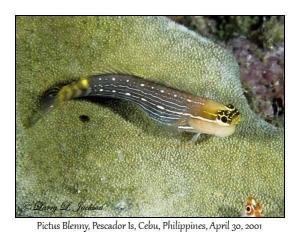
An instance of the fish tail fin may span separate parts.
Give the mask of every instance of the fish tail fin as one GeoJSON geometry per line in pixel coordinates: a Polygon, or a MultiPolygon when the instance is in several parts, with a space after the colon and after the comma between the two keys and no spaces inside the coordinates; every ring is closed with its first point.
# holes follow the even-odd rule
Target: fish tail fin
{"type": "Polygon", "coordinates": [[[90,78],[81,78],[79,81],[66,85],[61,88],[59,87],[55,87],[51,89],[50,89],[46,92],[42,101],[42,110],[40,116],[39,116],[33,120],[33,125],[39,121],[42,117],[50,112],[55,109],[63,103],[75,98],[86,96],[91,92],[90,82],[90,78]]]}
{"type": "Polygon", "coordinates": [[[61,88],[59,87],[55,87],[53,88],[52,88],[47,91],[46,92],[41,99],[41,110],[38,115],[37,115],[31,120],[31,124],[32,126],[36,124],[42,117],[54,109],[59,105],[58,96],[61,90],[61,88]]]}
{"type": "Polygon", "coordinates": [[[58,101],[58,95],[61,89],[62,88],[56,87],[49,90],[45,93],[45,97],[42,104],[42,115],[44,115],[51,111],[53,108],[59,104],[58,101]]]}

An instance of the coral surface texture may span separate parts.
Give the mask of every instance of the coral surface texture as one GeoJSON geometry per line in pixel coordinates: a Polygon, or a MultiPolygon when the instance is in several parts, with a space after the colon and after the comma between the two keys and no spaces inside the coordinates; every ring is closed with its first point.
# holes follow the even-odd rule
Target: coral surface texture
{"type": "Polygon", "coordinates": [[[164,17],[17,17],[16,46],[16,123],[17,127],[16,156],[16,216],[200,216],[219,216],[236,217],[241,215],[245,201],[249,196],[253,196],[262,204],[264,216],[284,216],[284,130],[264,121],[252,111],[244,95],[240,79],[240,70],[235,58],[227,51],[209,40],[164,17]],[[242,119],[234,135],[224,138],[202,135],[195,144],[189,142],[193,134],[179,132],[149,119],[139,107],[125,101],[104,98],[92,99],[81,98],[69,101],[45,115],[35,124],[31,124],[32,118],[40,112],[42,96],[50,89],[58,85],[65,84],[84,76],[112,72],[131,74],[226,104],[232,103],[240,112],[242,119]],[[69,204],[69,209],[59,210],[69,204]],[[78,204],[83,207],[77,211],[78,204]]]}

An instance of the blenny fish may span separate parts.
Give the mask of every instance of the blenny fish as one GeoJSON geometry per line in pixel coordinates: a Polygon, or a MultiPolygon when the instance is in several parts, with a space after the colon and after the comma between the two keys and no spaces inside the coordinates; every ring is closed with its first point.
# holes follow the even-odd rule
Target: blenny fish
{"type": "Polygon", "coordinates": [[[209,134],[221,137],[225,137],[233,134],[236,130],[236,126],[240,121],[239,111],[231,104],[225,105],[212,100],[199,97],[138,77],[124,74],[103,74],[101,75],[95,75],[83,78],[76,82],[68,84],[50,95],[50,101],[47,102],[43,112],[45,114],[65,102],[74,98],[88,96],[94,96],[115,98],[130,101],[136,104],[151,118],[159,122],[167,125],[174,126],[183,131],[185,131],[197,133],[194,140],[196,140],[200,133],[209,134]]]}
{"type": "Polygon", "coordinates": [[[261,217],[262,210],[262,206],[257,201],[254,197],[249,197],[246,201],[244,210],[242,216],[243,217],[261,217]]]}

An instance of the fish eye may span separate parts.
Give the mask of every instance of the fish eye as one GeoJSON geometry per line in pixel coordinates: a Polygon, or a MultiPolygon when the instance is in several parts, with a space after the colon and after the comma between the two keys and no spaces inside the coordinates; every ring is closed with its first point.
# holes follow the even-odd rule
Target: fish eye
{"type": "Polygon", "coordinates": [[[222,115],[221,120],[223,123],[227,123],[227,117],[223,116],[222,115]]]}
{"type": "Polygon", "coordinates": [[[246,206],[246,209],[247,213],[250,213],[251,209],[250,206],[246,206]]]}

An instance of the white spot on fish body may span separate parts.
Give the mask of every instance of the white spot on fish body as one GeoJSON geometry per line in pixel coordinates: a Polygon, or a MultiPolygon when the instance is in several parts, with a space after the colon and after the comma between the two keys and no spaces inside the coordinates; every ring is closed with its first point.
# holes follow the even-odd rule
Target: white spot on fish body
{"type": "Polygon", "coordinates": [[[125,95],[130,96],[132,95],[129,93],[125,93],[125,95]]]}
{"type": "Polygon", "coordinates": [[[178,128],[183,129],[193,129],[193,127],[187,126],[178,126],[178,128]]]}
{"type": "Polygon", "coordinates": [[[101,91],[103,91],[103,89],[98,90],[101,91]]]}
{"type": "Polygon", "coordinates": [[[165,108],[163,106],[157,105],[157,108],[164,110],[165,108]]]}
{"type": "Polygon", "coordinates": [[[142,84],[140,84],[141,87],[142,85],[142,87],[146,85],[142,84]]]}
{"type": "Polygon", "coordinates": [[[143,101],[148,101],[146,99],[142,98],[140,99],[143,101]]]}
{"type": "Polygon", "coordinates": [[[161,90],[161,93],[164,93],[164,90],[161,90]]]}
{"type": "Polygon", "coordinates": [[[115,78],[112,78],[112,81],[115,81],[115,78]]]}

